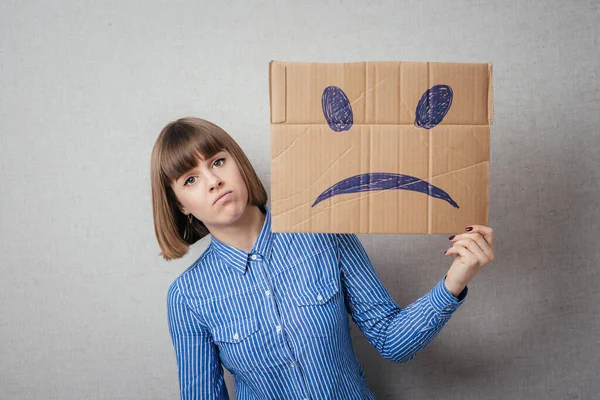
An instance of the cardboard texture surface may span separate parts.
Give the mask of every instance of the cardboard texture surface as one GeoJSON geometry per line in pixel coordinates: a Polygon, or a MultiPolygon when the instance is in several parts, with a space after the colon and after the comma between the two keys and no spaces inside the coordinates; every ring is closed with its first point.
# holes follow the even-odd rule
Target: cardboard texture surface
{"type": "Polygon", "coordinates": [[[367,233],[414,233],[427,234],[463,232],[467,225],[488,223],[490,128],[493,119],[492,64],[415,62],[299,63],[271,61],[270,66],[271,151],[271,195],[272,231],[277,232],[367,233]]]}

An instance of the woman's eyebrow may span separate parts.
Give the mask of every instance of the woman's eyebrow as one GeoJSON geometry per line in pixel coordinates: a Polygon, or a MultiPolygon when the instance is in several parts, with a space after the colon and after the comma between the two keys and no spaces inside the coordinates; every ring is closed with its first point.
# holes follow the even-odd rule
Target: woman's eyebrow
{"type": "MultiPolygon", "coordinates": [[[[221,152],[218,152],[213,155],[213,156],[206,158],[203,162],[206,163],[212,160],[213,160],[218,157],[221,152]]],[[[197,167],[193,169],[191,170],[194,171],[197,167]]],[[[202,162],[200,163],[198,165],[202,163],[202,162]]]]}

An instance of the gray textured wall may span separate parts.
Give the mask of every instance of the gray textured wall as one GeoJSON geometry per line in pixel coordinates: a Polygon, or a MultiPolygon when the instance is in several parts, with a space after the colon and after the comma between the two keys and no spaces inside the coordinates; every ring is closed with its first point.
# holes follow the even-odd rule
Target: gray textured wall
{"type": "MultiPolygon", "coordinates": [[[[599,5],[597,1],[379,1],[215,2],[186,1],[22,2],[11,0],[0,3],[0,172],[2,176],[0,242],[0,399],[175,399],[178,395],[175,358],[167,328],[165,301],[167,286],[204,251],[206,240],[196,245],[186,258],[168,263],[157,257],[159,249],[153,233],[149,180],[149,157],[154,141],[165,122],[189,114],[212,120],[230,132],[248,154],[269,191],[270,185],[269,155],[268,60],[339,62],[391,60],[485,62],[494,63],[495,121],[491,131],[490,224],[496,230],[496,258],[470,284],[469,298],[432,343],[407,364],[394,364],[381,358],[353,325],[354,344],[372,390],[382,399],[593,399],[600,393],[599,221],[600,169],[599,5]]],[[[360,235],[362,241],[387,288],[402,307],[428,292],[452,263],[441,254],[449,247],[446,235],[360,235]]]]}

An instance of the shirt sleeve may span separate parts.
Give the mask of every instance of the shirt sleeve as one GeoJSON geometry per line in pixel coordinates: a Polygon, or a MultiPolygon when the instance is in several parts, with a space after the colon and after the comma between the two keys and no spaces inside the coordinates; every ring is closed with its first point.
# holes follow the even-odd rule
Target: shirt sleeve
{"type": "Polygon", "coordinates": [[[203,328],[183,297],[176,281],[169,288],[167,298],[167,309],[169,329],[175,352],[178,368],[178,376],[181,400],[203,399],[228,400],[229,398],[223,375],[223,368],[219,360],[216,347],[209,332],[203,328]]]}
{"type": "Polygon", "coordinates": [[[403,309],[398,306],[379,279],[369,258],[358,238],[355,234],[336,234],[340,270],[346,305],[353,320],[367,339],[383,357],[398,363],[406,362],[414,358],[419,351],[425,347],[434,339],[456,310],[466,299],[468,291],[466,287],[457,298],[452,295],[444,285],[445,276],[435,285],[431,291],[403,309]]]}

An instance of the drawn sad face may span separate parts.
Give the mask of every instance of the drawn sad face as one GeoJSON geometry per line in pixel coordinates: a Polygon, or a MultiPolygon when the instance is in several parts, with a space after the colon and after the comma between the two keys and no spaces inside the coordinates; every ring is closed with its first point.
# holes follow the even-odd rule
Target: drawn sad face
{"type": "MultiPolygon", "coordinates": [[[[417,177],[402,174],[383,172],[372,172],[353,176],[336,183],[320,194],[311,206],[313,207],[322,201],[337,195],[367,191],[384,190],[409,190],[426,194],[432,197],[446,201],[455,208],[459,208],[458,204],[453,200],[447,192],[417,177]]],[[[453,95],[451,87],[447,85],[434,85],[423,94],[416,107],[415,126],[426,129],[431,129],[441,122],[451,107],[453,95]]],[[[353,124],[353,114],[350,102],[343,90],[335,86],[330,86],[324,89],[322,96],[322,110],[328,125],[335,132],[349,131],[353,124]]]]}

